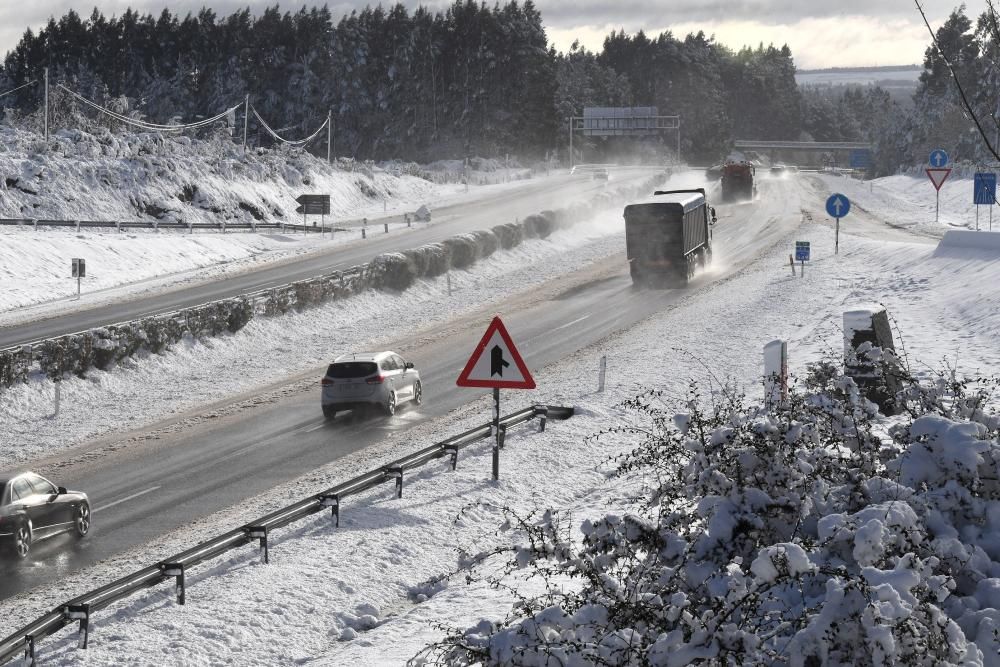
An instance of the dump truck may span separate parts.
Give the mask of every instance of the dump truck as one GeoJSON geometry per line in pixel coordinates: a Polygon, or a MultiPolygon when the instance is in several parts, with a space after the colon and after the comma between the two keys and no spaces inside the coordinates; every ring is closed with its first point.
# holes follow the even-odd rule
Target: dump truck
{"type": "Polygon", "coordinates": [[[748,161],[729,161],[722,166],[721,189],[723,201],[753,200],[755,193],[755,167],[748,161]]]}
{"type": "Polygon", "coordinates": [[[708,266],[712,260],[712,226],[716,220],[715,210],[707,202],[705,190],[700,188],[687,190],[658,191],[648,199],[627,205],[624,210],[627,255],[633,284],[637,286],[673,286],[686,284],[695,274],[698,268],[708,266]]]}

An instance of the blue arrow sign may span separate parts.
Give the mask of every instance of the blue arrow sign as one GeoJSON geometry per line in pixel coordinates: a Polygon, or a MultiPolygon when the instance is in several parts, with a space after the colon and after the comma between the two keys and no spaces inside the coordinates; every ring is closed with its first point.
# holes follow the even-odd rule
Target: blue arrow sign
{"type": "Polygon", "coordinates": [[[829,215],[838,219],[846,216],[849,212],[851,207],[849,199],[845,196],[836,192],[830,196],[826,202],[826,210],[829,215]]]}
{"type": "Polygon", "coordinates": [[[974,176],[974,205],[993,205],[996,200],[997,175],[992,173],[976,173],[974,176]]]}
{"type": "Polygon", "coordinates": [[[942,149],[936,149],[930,153],[929,160],[930,165],[936,168],[941,168],[946,166],[949,161],[949,155],[942,149]]]}

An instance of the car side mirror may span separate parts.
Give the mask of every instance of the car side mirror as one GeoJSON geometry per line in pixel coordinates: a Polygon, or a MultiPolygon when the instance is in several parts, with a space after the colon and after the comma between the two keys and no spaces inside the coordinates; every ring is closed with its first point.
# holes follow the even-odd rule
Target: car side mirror
{"type": "Polygon", "coordinates": [[[411,362],[406,362],[405,365],[405,369],[412,369],[415,367],[413,363],[411,362]]]}
{"type": "Polygon", "coordinates": [[[58,494],[64,494],[68,493],[68,490],[64,487],[61,486],[57,488],[58,494]]]}

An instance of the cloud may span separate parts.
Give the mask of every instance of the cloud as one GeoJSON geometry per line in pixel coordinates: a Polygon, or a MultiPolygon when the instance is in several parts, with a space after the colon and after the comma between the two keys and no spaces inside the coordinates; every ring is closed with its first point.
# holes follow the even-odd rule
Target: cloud
{"type": "MultiPolygon", "coordinates": [[[[647,34],[657,34],[669,30],[679,38],[700,30],[715,36],[716,41],[734,50],[747,46],[755,47],[759,44],[789,45],[797,67],[801,69],[860,66],[913,64],[922,62],[929,40],[925,26],[901,19],[882,19],[865,16],[850,16],[833,18],[810,18],[783,24],[766,24],[758,21],[730,20],[715,22],[702,21],[674,24],[657,28],[645,27],[647,34]],[[850,30],[842,29],[845,24],[850,26],[850,30]]],[[[550,41],[561,51],[566,51],[575,39],[591,51],[601,51],[604,37],[616,26],[608,24],[601,26],[588,25],[567,29],[548,28],[547,33],[550,41]]]]}

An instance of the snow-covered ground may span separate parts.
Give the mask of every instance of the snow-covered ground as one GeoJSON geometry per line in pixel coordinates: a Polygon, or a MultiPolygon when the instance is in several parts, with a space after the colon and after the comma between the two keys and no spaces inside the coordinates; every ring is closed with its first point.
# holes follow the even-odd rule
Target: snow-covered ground
{"type": "MultiPolygon", "coordinates": [[[[619,439],[597,441],[586,436],[628,421],[619,403],[647,386],[663,389],[667,401],[682,398],[692,378],[708,388],[727,378],[759,393],[762,345],[775,338],[787,339],[792,373],[825,353],[841,351],[840,315],[858,302],[883,302],[898,322],[912,364],[934,366],[947,357],[963,372],[995,367],[1000,358],[994,339],[1000,324],[999,298],[987,288],[1000,278],[1000,263],[979,251],[935,252],[934,245],[842,236],[841,255],[835,256],[828,226],[805,224],[798,237],[813,241],[813,258],[803,277],[791,275],[787,265],[788,248],[776,247],[751,266],[707,288],[694,290],[675,308],[547,368],[534,370],[539,389],[515,394],[508,403],[546,402],[576,405],[577,416],[540,434],[527,427],[508,435],[499,483],[489,481],[489,448],[484,442],[462,453],[456,473],[443,462],[407,477],[405,498],[397,499],[390,485],[351,500],[338,530],[324,513],[271,536],[271,563],[265,566],[254,549],[225,557],[188,575],[187,605],[177,606],[169,585],[123,602],[92,619],[90,649],[78,652],[73,634],[42,645],[42,660],[56,664],[342,664],[399,665],[443,634],[442,626],[463,628],[482,618],[504,618],[512,598],[481,583],[466,584],[462,578],[429,586],[427,582],[456,568],[456,548],[478,551],[496,543],[503,505],[523,512],[548,505],[571,511],[576,523],[625,506],[634,490],[605,480],[607,459],[630,445],[619,439]],[[608,356],[608,391],[595,394],[598,359],[608,356]]],[[[26,597],[0,603],[11,628],[100,581],[166,556],[184,546],[399,456],[392,442],[349,457],[249,502],[26,597]]],[[[88,420],[73,403],[137,391],[155,374],[187,374],[207,358],[198,345],[149,363],[156,371],[121,369],[67,384],[67,420],[88,420]]],[[[531,243],[482,264],[469,274],[458,302],[500,298],[494,284],[524,275],[508,288],[524,290],[547,276],[545,242],[531,243]]],[[[444,422],[418,426],[407,434],[415,449],[485,420],[489,408],[481,402],[464,408],[444,422]]],[[[212,356],[223,360],[238,349],[281,348],[279,334],[265,321],[211,344],[212,356]]],[[[27,388],[6,404],[19,411],[23,432],[42,427],[52,398],[27,388]]],[[[606,233],[599,224],[569,252],[574,264],[603,256],[606,233]]],[[[282,319],[290,337],[334,316],[326,308],[282,319]]],[[[432,281],[406,296],[420,299],[422,318],[439,316],[431,305],[443,287],[432,281]]],[[[867,202],[871,209],[892,208],[894,199],[876,186],[867,202]]],[[[394,296],[360,296],[377,309],[394,296]]],[[[297,359],[287,356],[276,361],[294,370],[297,359]]],[[[41,437],[32,447],[32,456],[44,452],[41,437]]],[[[893,223],[905,223],[906,213],[896,210],[893,223]]],[[[110,412],[111,421],[137,417],[110,412]]],[[[830,188],[851,194],[838,179],[830,188]]],[[[199,380],[185,377],[196,392],[199,380]]]]}
{"type": "MultiPolygon", "coordinates": [[[[939,221],[935,221],[936,194],[932,183],[924,173],[895,175],[866,181],[820,173],[817,177],[830,191],[842,193],[850,198],[852,206],[892,225],[930,235],[940,236],[949,228],[976,228],[977,207],[973,203],[973,177],[956,170],[941,187],[939,221]]],[[[990,207],[980,206],[979,211],[979,228],[986,231],[990,229],[990,207]]],[[[1000,209],[993,211],[995,229],[1000,231],[1000,209]]],[[[845,230],[851,223],[850,215],[842,220],[845,230]]]]}

